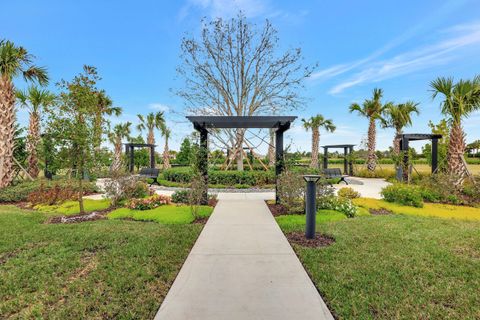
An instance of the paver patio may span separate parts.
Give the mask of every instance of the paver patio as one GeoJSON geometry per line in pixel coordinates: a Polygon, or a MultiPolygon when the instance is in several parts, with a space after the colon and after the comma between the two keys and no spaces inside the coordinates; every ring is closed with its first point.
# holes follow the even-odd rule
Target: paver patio
{"type": "Polygon", "coordinates": [[[334,319],[327,307],[262,199],[253,197],[248,200],[239,196],[226,196],[220,194],[218,204],[189,255],[159,310],[155,319],[173,320],[178,319],[277,319],[334,319]]]}

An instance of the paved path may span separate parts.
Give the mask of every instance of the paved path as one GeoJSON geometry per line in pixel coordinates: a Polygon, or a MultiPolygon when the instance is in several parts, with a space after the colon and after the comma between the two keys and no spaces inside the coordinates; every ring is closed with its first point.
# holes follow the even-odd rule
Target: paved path
{"type": "Polygon", "coordinates": [[[288,242],[272,216],[263,200],[247,195],[229,195],[221,194],[217,205],[166,297],[155,318],[164,320],[189,319],[203,320],[230,319],[268,320],[297,319],[307,320],[333,319],[326,306],[288,242]]]}

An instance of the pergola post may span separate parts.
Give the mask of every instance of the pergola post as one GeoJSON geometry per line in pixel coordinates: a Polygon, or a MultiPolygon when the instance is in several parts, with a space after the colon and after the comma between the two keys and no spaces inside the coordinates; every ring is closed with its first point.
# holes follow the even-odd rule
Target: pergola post
{"type": "Polygon", "coordinates": [[[200,138],[199,163],[199,170],[204,184],[202,192],[201,201],[201,205],[208,205],[208,131],[204,128],[200,128],[200,138]]]}
{"type": "Polygon", "coordinates": [[[278,176],[283,172],[284,168],[284,154],[283,137],[284,129],[283,131],[280,127],[276,130],[275,135],[275,159],[276,157],[275,166],[275,175],[276,187],[275,185],[276,191],[276,204],[280,204],[281,200],[278,193],[278,176]]]}
{"type": "Polygon", "coordinates": [[[347,152],[347,147],[344,147],[344,173],[345,175],[348,174],[348,167],[347,152]]]}
{"type": "Polygon", "coordinates": [[[349,148],[348,146],[349,152],[350,153],[348,153],[350,157],[348,161],[349,166],[349,170],[348,174],[351,176],[353,176],[353,160],[351,156],[353,152],[353,148],[351,145],[349,148]]]}
{"type": "Polygon", "coordinates": [[[327,169],[328,167],[328,147],[324,147],[323,165],[323,169],[327,169]]]}
{"type": "Polygon", "coordinates": [[[438,166],[438,138],[432,138],[432,147],[431,154],[432,160],[431,158],[432,164],[432,173],[436,173],[438,166]]]}
{"type": "Polygon", "coordinates": [[[401,143],[401,150],[403,153],[403,158],[402,163],[403,161],[402,170],[402,180],[408,182],[409,178],[409,156],[408,152],[409,148],[409,139],[403,135],[401,143]]]}
{"type": "Polygon", "coordinates": [[[129,165],[129,170],[131,174],[134,170],[134,148],[133,146],[129,146],[129,160],[130,158],[129,165]]]}

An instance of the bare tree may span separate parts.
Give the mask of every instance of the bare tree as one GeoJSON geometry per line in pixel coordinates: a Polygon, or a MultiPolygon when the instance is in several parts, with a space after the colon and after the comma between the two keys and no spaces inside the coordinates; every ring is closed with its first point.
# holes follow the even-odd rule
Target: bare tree
{"type": "MultiPolygon", "coordinates": [[[[183,37],[181,47],[181,56],[182,62],[177,69],[179,76],[185,80],[185,86],[175,92],[184,99],[187,105],[187,112],[195,114],[233,116],[243,116],[266,115],[298,108],[304,99],[299,95],[305,79],[311,75],[313,67],[303,67],[301,49],[297,48],[278,53],[278,33],[267,19],[261,29],[247,22],[245,16],[240,12],[237,17],[229,20],[217,19],[210,21],[202,21],[203,26],[199,38],[183,37]]],[[[243,170],[243,148],[246,129],[239,128],[231,130],[220,130],[214,136],[222,135],[227,149],[231,150],[237,161],[237,169],[243,170]]]]}

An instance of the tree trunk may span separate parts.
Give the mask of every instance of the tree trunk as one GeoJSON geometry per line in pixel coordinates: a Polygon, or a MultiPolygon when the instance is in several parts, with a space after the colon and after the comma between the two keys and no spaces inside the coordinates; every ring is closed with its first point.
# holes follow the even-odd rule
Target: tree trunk
{"type": "Polygon", "coordinates": [[[367,146],[368,150],[367,167],[369,171],[375,171],[376,165],[376,156],[375,152],[376,148],[376,124],[375,119],[371,118],[369,123],[368,134],[368,139],[367,146]]]}
{"type": "Polygon", "coordinates": [[[13,84],[10,79],[5,76],[1,76],[0,79],[0,188],[8,186],[13,181],[13,158],[15,122],[15,112],[14,108],[15,100],[15,96],[13,84]]]}
{"type": "MultiPolygon", "coordinates": [[[[154,133],[153,129],[151,130],[149,130],[147,137],[147,144],[155,144],[155,140],[154,133]]],[[[151,153],[151,149],[149,149],[149,154],[150,158],[149,158],[150,160],[152,156],[151,153]]]]}
{"type": "Polygon", "coordinates": [[[169,159],[169,152],[168,139],[166,136],[165,141],[165,143],[163,155],[163,169],[167,169],[171,168],[170,162],[169,159]]]}
{"type": "Polygon", "coordinates": [[[310,167],[313,168],[318,168],[318,164],[319,144],[319,138],[320,140],[319,128],[312,128],[312,143],[311,158],[311,162],[310,167]]]}
{"type": "Polygon", "coordinates": [[[27,160],[28,164],[28,172],[33,178],[37,178],[39,173],[37,147],[39,143],[40,137],[40,118],[38,112],[33,112],[30,114],[29,125],[29,130],[27,138],[26,147],[28,154],[27,160]]]}
{"type": "Polygon", "coordinates": [[[268,153],[269,167],[273,167],[275,164],[275,131],[274,129],[270,129],[269,132],[270,138],[268,150],[268,153]]]}
{"type": "Polygon", "coordinates": [[[465,136],[463,130],[460,123],[453,123],[450,133],[450,136],[447,153],[448,173],[458,176],[457,184],[461,184],[467,174],[467,169],[464,164],[462,160],[465,150],[465,136]]]}
{"type": "Polygon", "coordinates": [[[244,170],[243,159],[243,144],[244,130],[242,129],[238,129],[236,135],[236,151],[237,149],[236,156],[237,169],[238,171],[242,171],[244,170]]]}
{"type": "Polygon", "coordinates": [[[84,210],[83,193],[83,169],[84,171],[83,159],[81,159],[79,168],[80,172],[80,173],[77,178],[79,179],[78,182],[79,182],[78,187],[79,185],[78,198],[80,214],[82,214],[86,211],[84,210]]]}
{"type": "Polygon", "coordinates": [[[122,144],[121,139],[117,139],[115,142],[114,149],[114,158],[112,164],[112,171],[116,173],[120,171],[122,167],[122,144]]]}
{"type": "Polygon", "coordinates": [[[403,133],[402,132],[402,131],[398,129],[396,129],[396,133],[393,142],[393,150],[394,156],[398,156],[400,152],[400,140],[396,138],[403,133]]]}

